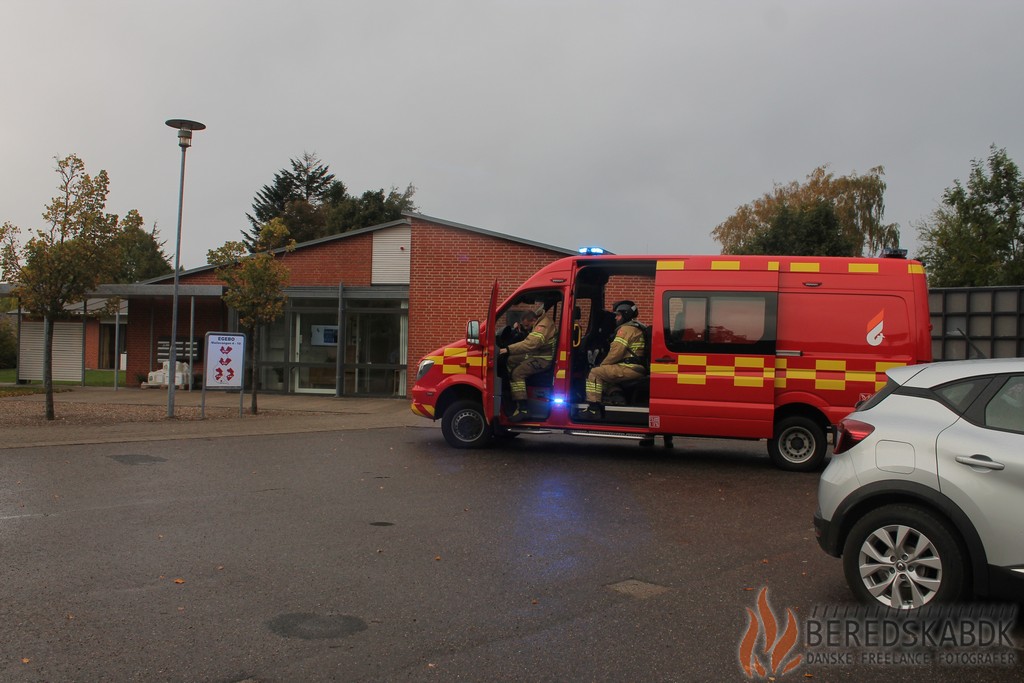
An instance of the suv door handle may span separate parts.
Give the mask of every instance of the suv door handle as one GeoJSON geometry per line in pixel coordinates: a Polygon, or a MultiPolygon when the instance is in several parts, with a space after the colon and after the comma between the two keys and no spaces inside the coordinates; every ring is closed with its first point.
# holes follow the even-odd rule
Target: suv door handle
{"type": "Polygon", "coordinates": [[[977,454],[970,456],[956,456],[956,462],[976,468],[999,471],[1005,468],[1004,464],[994,461],[986,455],[977,454]]]}

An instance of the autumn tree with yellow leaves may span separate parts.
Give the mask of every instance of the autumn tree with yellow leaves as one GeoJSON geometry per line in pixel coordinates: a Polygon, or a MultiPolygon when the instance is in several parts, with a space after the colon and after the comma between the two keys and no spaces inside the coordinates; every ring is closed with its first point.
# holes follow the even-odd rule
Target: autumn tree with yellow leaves
{"type": "Polygon", "coordinates": [[[256,363],[259,332],[262,326],[269,325],[279,318],[284,311],[286,296],[283,291],[289,279],[289,269],[275,257],[294,250],[295,245],[283,220],[275,217],[261,227],[251,253],[247,245],[239,241],[229,241],[219,248],[208,252],[207,261],[218,266],[216,274],[227,285],[221,299],[238,313],[240,326],[249,332],[249,343],[251,363],[251,414],[258,414],[258,376],[256,363]]]}
{"type": "MultiPolygon", "coordinates": [[[[881,166],[870,169],[865,175],[852,174],[837,177],[821,165],[809,174],[804,183],[775,184],[772,191],[753,201],[738,208],[736,212],[712,231],[712,237],[721,244],[723,254],[744,254],[763,253],[767,245],[777,245],[787,242],[771,234],[774,224],[778,229],[780,216],[805,215],[826,211],[834,214],[838,237],[829,235],[818,241],[822,244],[842,244],[847,256],[875,255],[885,248],[899,246],[899,225],[884,223],[884,170],[881,166]]],[[[832,220],[817,223],[832,230],[832,220]]]]}

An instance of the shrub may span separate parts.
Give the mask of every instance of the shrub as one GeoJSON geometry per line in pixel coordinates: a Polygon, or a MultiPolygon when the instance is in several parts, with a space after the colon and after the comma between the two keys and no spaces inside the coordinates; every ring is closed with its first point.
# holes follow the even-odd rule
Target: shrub
{"type": "Polygon", "coordinates": [[[0,369],[12,368],[16,367],[17,361],[17,337],[14,328],[4,320],[0,319],[0,369]]]}

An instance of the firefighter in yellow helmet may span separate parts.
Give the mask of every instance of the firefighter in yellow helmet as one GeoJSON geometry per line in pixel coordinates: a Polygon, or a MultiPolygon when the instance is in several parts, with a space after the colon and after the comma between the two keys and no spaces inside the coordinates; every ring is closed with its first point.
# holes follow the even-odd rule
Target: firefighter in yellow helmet
{"type": "Polygon", "coordinates": [[[603,418],[604,411],[602,402],[603,394],[607,388],[628,380],[641,378],[647,375],[646,358],[649,352],[646,345],[642,323],[636,320],[639,311],[634,302],[626,300],[616,303],[613,308],[616,318],[616,332],[608,353],[600,365],[591,369],[586,381],[585,389],[588,406],[580,415],[585,419],[594,420],[603,418]]]}
{"type": "Polygon", "coordinates": [[[507,352],[507,366],[509,370],[511,395],[516,407],[509,418],[512,422],[520,422],[528,419],[527,393],[526,380],[529,376],[542,372],[551,367],[554,357],[557,330],[553,315],[554,307],[547,310],[542,303],[525,312],[519,324],[521,329],[527,332],[526,338],[501,350],[502,354],[507,352]]]}

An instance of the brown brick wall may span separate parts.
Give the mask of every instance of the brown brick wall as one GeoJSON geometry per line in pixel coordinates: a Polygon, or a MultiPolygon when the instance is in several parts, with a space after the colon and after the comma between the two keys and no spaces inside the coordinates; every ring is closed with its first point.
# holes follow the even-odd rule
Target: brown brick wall
{"type": "MultiPolygon", "coordinates": [[[[150,371],[158,369],[157,360],[157,343],[160,337],[169,336],[171,328],[171,300],[130,299],[129,304],[126,340],[127,363],[126,370],[126,386],[136,386],[143,381],[150,371]],[[155,314],[153,318],[152,336],[150,332],[151,311],[155,314]]],[[[220,299],[196,298],[194,337],[198,348],[202,349],[205,334],[210,331],[227,331],[227,309],[220,299]]],[[[178,324],[177,337],[187,341],[190,331],[191,297],[179,297],[178,324]]],[[[203,369],[202,361],[196,361],[195,373],[201,373],[203,369]]]]}
{"type": "MultiPolygon", "coordinates": [[[[277,257],[290,271],[288,286],[335,286],[342,282],[347,286],[369,286],[372,279],[372,234],[365,234],[307,247],[298,251],[282,254],[277,257]]],[[[178,278],[181,284],[223,284],[212,269],[178,278]]]]}
{"type": "Polygon", "coordinates": [[[100,366],[99,360],[100,346],[100,324],[97,319],[93,318],[86,321],[85,340],[85,369],[98,369],[100,366]]]}
{"type": "Polygon", "coordinates": [[[639,320],[649,326],[653,320],[653,301],[654,281],[653,277],[631,276],[616,276],[611,278],[605,291],[605,301],[608,308],[619,301],[624,300],[632,300],[637,306],[639,310],[639,320]]]}

